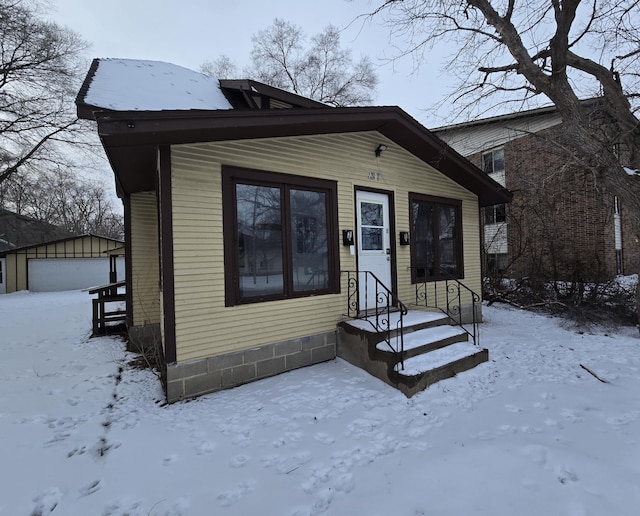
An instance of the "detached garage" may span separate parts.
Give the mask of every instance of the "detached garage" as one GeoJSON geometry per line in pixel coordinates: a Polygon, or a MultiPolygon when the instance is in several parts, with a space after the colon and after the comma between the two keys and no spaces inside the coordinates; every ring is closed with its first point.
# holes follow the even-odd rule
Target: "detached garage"
{"type": "Polygon", "coordinates": [[[91,235],[83,235],[7,251],[0,256],[3,260],[3,271],[4,289],[8,293],[20,290],[41,291],[57,291],[87,288],[110,283],[110,265],[116,267],[118,280],[124,280],[124,257],[110,258],[114,251],[124,246],[122,241],[91,235]]]}

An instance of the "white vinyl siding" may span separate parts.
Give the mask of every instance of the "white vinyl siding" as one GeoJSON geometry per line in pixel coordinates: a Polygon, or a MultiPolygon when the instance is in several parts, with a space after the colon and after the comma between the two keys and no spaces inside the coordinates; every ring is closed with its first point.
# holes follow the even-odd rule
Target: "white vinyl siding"
{"type": "Polygon", "coordinates": [[[533,117],[516,118],[505,120],[498,120],[477,125],[465,125],[432,131],[439,137],[460,154],[467,157],[482,151],[501,146],[515,139],[553,127],[561,123],[561,117],[557,112],[533,117]]]}

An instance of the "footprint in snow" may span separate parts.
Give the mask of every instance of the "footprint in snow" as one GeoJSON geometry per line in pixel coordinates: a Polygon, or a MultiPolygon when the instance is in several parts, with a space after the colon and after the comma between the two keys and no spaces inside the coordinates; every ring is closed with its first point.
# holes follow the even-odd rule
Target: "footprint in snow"
{"type": "Polygon", "coordinates": [[[563,427],[557,420],[549,418],[544,421],[545,425],[549,427],[554,427],[562,429],[563,427]]]}
{"type": "Polygon", "coordinates": [[[230,466],[235,468],[239,468],[244,466],[249,462],[250,458],[249,456],[245,455],[239,455],[235,457],[230,461],[230,466]]]}
{"type": "Polygon", "coordinates": [[[86,446],[83,446],[79,448],[75,448],[72,450],[67,454],[67,458],[70,458],[74,456],[75,455],[83,455],[86,451],[86,446]]]}
{"type": "Polygon", "coordinates": [[[327,445],[332,444],[336,441],[335,440],[331,435],[323,432],[319,432],[314,435],[315,439],[320,442],[327,445]]]}
{"type": "Polygon", "coordinates": [[[142,508],[142,502],[126,497],[115,501],[106,506],[101,516],[117,516],[133,514],[146,514],[146,512],[140,512],[142,508]]]}
{"type": "Polygon", "coordinates": [[[326,488],[321,490],[317,495],[316,499],[313,504],[311,508],[311,514],[314,515],[323,513],[327,511],[332,502],[335,495],[335,491],[330,488],[326,488]]]}
{"type": "Polygon", "coordinates": [[[196,445],[196,451],[199,455],[208,454],[212,453],[215,450],[216,446],[214,442],[208,441],[204,440],[206,441],[202,441],[196,445]]]}
{"type": "Polygon", "coordinates": [[[290,441],[294,442],[298,442],[302,440],[304,436],[304,432],[298,431],[294,431],[292,432],[287,432],[285,433],[285,437],[290,441]]]}
{"type": "Polygon", "coordinates": [[[83,497],[88,496],[94,493],[100,489],[100,480],[96,480],[88,484],[79,490],[81,496],[83,497]]]}
{"type": "Polygon", "coordinates": [[[284,467],[286,460],[283,456],[275,454],[267,455],[260,459],[261,462],[265,468],[276,468],[276,469],[284,467]]]}
{"type": "Polygon", "coordinates": [[[234,504],[241,498],[253,492],[255,487],[255,481],[242,481],[236,489],[231,490],[220,493],[216,498],[222,507],[228,507],[234,504]]]}
{"type": "Polygon", "coordinates": [[[571,422],[577,422],[582,421],[583,418],[575,411],[571,409],[566,408],[561,411],[561,415],[566,421],[571,422]]]}
{"type": "Polygon", "coordinates": [[[163,458],[162,464],[165,466],[168,466],[176,462],[178,457],[176,454],[170,454],[163,458]]]}
{"type": "Polygon", "coordinates": [[[311,453],[307,451],[300,451],[293,456],[293,460],[297,465],[298,466],[308,463],[311,459],[311,453]]]}
{"type": "Polygon", "coordinates": [[[619,415],[610,417],[606,419],[607,423],[613,426],[623,426],[628,424],[636,420],[640,414],[640,411],[632,411],[619,415]]]}
{"type": "Polygon", "coordinates": [[[573,470],[573,469],[565,465],[560,465],[555,468],[554,472],[557,473],[556,474],[560,483],[565,484],[569,482],[577,482],[579,479],[577,475],[573,470]]]}
{"type": "Polygon", "coordinates": [[[30,516],[46,516],[52,513],[58,505],[62,497],[62,492],[57,488],[50,488],[33,498],[33,502],[36,504],[30,516]]]}
{"type": "Polygon", "coordinates": [[[518,432],[518,428],[516,426],[504,424],[499,426],[498,429],[501,434],[514,434],[518,432]]]}

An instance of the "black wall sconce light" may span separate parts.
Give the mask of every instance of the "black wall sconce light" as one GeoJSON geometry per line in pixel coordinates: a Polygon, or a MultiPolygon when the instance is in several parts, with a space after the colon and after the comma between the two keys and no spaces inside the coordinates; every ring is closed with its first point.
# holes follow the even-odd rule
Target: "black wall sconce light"
{"type": "Polygon", "coordinates": [[[375,155],[376,157],[380,157],[383,151],[387,150],[387,145],[383,144],[379,144],[375,150],[375,155]]]}
{"type": "Polygon", "coordinates": [[[353,230],[343,230],[342,232],[343,246],[349,246],[354,245],[354,234],[353,230]]]}
{"type": "Polygon", "coordinates": [[[409,232],[407,231],[401,231],[399,234],[400,245],[403,246],[410,245],[410,239],[409,232]]]}

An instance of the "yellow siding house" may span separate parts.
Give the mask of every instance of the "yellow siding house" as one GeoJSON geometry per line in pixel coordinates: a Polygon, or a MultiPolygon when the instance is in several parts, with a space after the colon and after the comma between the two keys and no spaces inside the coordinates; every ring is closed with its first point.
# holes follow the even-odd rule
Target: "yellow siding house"
{"type": "MultiPolygon", "coordinates": [[[[481,291],[479,207],[509,201],[512,195],[463,158],[398,107],[361,107],[335,108],[253,81],[219,81],[166,63],[95,59],[77,99],[79,116],[97,121],[97,130],[114,171],[117,190],[125,208],[128,325],[131,339],[154,346],[163,354],[166,395],[169,402],[233,386],[341,356],[339,327],[354,314],[380,313],[381,297],[387,313],[406,313],[401,308],[416,302],[420,284],[438,299],[437,285],[449,279],[465,291],[481,291]],[[173,83],[165,87],[156,78],[171,69],[173,83]],[[179,86],[181,79],[190,86],[188,96],[179,86]]],[[[457,304],[456,310],[477,313],[480,309],[478,297],[457,304]]]]}

